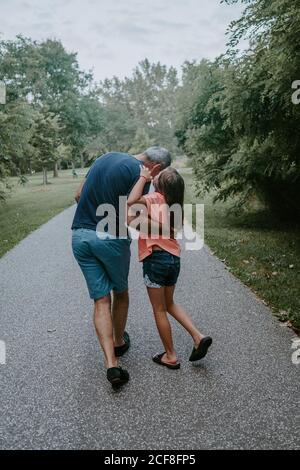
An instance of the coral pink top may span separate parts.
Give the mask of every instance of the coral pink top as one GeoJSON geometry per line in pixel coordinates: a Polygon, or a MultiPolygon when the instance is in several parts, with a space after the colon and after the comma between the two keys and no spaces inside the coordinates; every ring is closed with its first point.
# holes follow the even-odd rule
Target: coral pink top
{"type": "MultiPolygon", "coordinates": [[[[166,251],[174,255],[179,257],[181,249],[179,244],[177,240],[160,236],[161,235],[151,234],[149,235],[141,233],[138,242],[138,246],[139,260],[141,261],[151,254],[153,250],[153,245],[157,246],[166,251]]],[[[143,196],[145,200],[148,214],[153,220],[157,221],[161,221],[162,225],[168,221],[168,217],[167,208],[163,206],[166,205],[166,201],[163,195],[157,192],[154,192],[143,196]]]]}

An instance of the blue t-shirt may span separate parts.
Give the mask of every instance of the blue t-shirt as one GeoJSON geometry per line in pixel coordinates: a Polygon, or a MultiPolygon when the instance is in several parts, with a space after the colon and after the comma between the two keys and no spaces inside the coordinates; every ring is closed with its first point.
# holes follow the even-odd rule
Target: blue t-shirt
{"type": "MultiPolygon", "coordinates": [[[[140,168],[142,163],[134,157],[125,153],[111,152],[97,158],[87,174],[75,215],[73,220],[72,229],[86,228],[96,230],[98,223],[106,217],[107,213],[101,216],[96,215],[98,207],[102,204],[109,204],[114,207],[116,215],[116,235],[119,236],[118,224],[119,220],[119,197],[128,195],[140,176],[140,168]]],[[[149,190],[149,185],[145,185],[145,192],[149,190]]],[[[103,231],[109,231],[109,227],[105,226],[103,231]]]]}

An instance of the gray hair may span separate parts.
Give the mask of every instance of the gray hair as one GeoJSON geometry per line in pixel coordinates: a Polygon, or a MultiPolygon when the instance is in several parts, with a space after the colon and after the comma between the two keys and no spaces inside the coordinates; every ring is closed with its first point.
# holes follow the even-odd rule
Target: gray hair
{"type": "Polygon", "coordinates": [[[154,146],[150,147],[142,153],[151,161],[151,162],[162,165],[163,169],[166,168],[171,165],[171,156],[170,152],[166,149],[162,147],[158,146],[154,146]]]}

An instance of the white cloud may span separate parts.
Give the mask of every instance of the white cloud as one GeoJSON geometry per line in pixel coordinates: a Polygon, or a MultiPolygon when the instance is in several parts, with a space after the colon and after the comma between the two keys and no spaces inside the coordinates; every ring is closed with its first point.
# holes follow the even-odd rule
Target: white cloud
{"type": "Polygon", "coordinates": [[[50,37],[59,38],[70,52],[78,52],[78,57],[81,67],[87,70],[93,69],[97,80],[114,75],[122,76],[130,74],[133,67],[146,56],[152,61],[157,61],[178,67],[186,60],[200,59],[204,57],[213,58],[226,50],[226,40],[225,34],[227,27],[231,20],[239,16],[242,7],[220,4],[219,0],[126,0],[70,0],[0,0],[0,31],[2,37],[11,39],[20,33],[38,40],[50,37]]]}

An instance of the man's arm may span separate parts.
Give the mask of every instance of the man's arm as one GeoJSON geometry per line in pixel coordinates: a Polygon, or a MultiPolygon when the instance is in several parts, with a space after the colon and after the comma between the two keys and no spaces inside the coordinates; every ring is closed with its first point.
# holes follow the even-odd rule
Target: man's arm
{"type": "Polygon", "coordinates": [[[78,204],[81,194],[82,190],[86,180],[86,178],[85,178],[80,185],[75,195],[75,200],[77,203],[78,204]]]}
{"type": "Polygon", "coordinates": [[[89,168],[89,169],[85,176],[84,180],[83,180],[78,189],[75,195],[75,200],[77,203],[78,205],[79,199],[80,199],[83,187],[88,176],[93,165],[89,168]]]}

